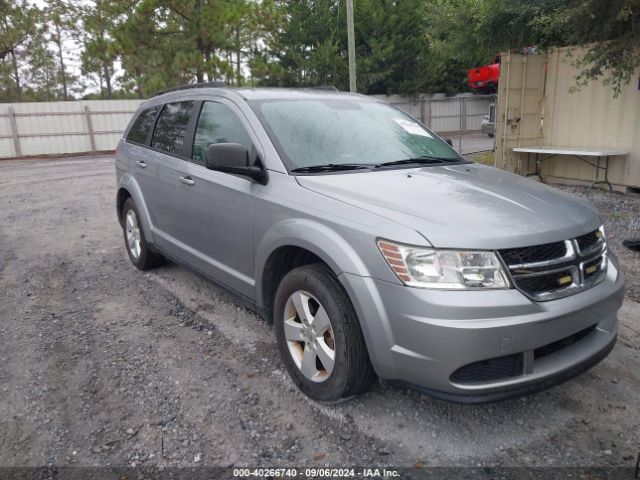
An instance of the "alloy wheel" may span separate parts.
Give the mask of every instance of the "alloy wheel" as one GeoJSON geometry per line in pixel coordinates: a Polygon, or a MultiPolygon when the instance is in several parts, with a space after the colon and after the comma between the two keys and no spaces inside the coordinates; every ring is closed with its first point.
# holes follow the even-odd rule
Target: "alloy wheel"
{"type": "Polygon", "coordinates": [[[328,379],[335,366],[335,341],[332,326],[325,309],[315,297],[306,291],[299,290],[291,294],[286,303],[284,311],[284,333],[290,354],[296,366],[305,377],[315,382],[322,382],[328,379]]]}
{"type": "Polygon", "coordinates": [[[135,211],[131,209],[127,211],[125,224],[127,244],[131,255],[136,259],[138,259],[141,253],[141,238],[140,229],[135,211]]]}

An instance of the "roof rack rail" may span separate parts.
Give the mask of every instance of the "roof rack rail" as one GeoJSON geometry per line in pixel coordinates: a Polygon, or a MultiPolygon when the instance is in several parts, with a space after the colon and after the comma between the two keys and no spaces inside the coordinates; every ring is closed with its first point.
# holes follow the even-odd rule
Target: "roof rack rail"
{"type": "Polygon", "coordinates": [[[156,91],[152,96],[156,96],[170,92],[183,90],[197,88],[222,88],[228,86],[226,82],[218,81],[212,81],[210,82],[203,82],[192,84],[186,84],[161,90],[156,91]]]}
{"type": "Polygon", "coordinates": [[[338,88],[332,85],[320,85],[316,86],[312,86],[308,87],[307,88],[319,90],[333,91],[337,92],[339,91],[338,88]]]}

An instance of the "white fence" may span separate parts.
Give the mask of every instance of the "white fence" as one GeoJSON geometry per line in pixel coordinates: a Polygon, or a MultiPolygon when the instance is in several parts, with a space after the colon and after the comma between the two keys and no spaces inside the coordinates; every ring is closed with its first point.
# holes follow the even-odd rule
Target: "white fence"
{"type": "Polygon", "coordinates": [[[489,106],[496,101],[496,97],[492,95],[482,95],[464,94],[448,97],[437,94],[435,95],[420,95],[416,97],[406,97],[394,95],[390,96],[375,95],[374,97],[383,99],[394,105],[418,119],[438,133],[467,133],[480,131],[482,117],[489,114],[489,106]]]}
{"type": "Polygon", "coordinates": [[[121,135],[141,100],[97,100],[92,101],[43,102],[0,104],[0,158],[64,154],[87,152],[113,151],[121,135]]]}
{"type": "MultiPolygon", "coordinates": [[[[5,158],[112,151],[141,100],[94,100],[90,101],[42,102],[0,104],[0,158],[5,158]]],[[[490,104],[494,102],[494,96],[463,95],[451,97],[421,95],[415,98],[398,96],[375,96],[384,99],[428,125],[437,132],[464,133],[479,131],[483,115],[488,114],[490,104]]]]}

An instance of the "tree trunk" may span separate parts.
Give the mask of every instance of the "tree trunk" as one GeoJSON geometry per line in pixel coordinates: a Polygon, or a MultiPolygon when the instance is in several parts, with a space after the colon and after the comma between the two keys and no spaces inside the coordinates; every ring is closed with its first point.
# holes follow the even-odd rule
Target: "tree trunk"
{"type": "Polygon", "coordinates": [[[204,45],[199,33],[196,42],[196,50],[200,53],[200,57],[197,59],[196,68],[196,75],[197,83],[201,83],[204,82],[204,74],[202,66],[202,59],[205,55],[204,49],[204,45]]]}
{"type": "Polygon", "coordinates": [[[22,97],[21,96],[21,89],[17,59],[13,47],[10,51],[14,73],[14,79],[16,86],[16,95],[17,101],[21,101],[22,97]]]}
{"type": "Polygon", "coordinates": [[[105,60],[103,63],[103,71],[106,88],[107,98],[111,99],[112,95],[111,74],[109,71],[108,63],[105,60]]]}
{"type": "Polygon", "coordinates": [[[196,42],[196,50],[200,53],[200,57],[197,59],[196,68],[196,74],[197,82],[201,84],[204,80],[204,72],[202,66],[202,58],[206,58],[206,54],[203,41],[199,33],[196,42]]]}
{"type": "Polygon", "coordinates": [[[213,75],[210,69],[211,52],[208,48],[204,53],[205,62],[206,62],[207,81],[210,82],[214,81],[213,75]]]}
{"type": "MultiPolygon", "coordinates": [[[[254,42],[253,37],[253,36],[250,32],[250,39],[249,43],[250,47],[250,53],[249,62],[250,62],[256,58],[257,54],[257,47],[254,42]]],[[[254,75],[253,68],[250,68],[250,77],[251,87],[254,87],[255,83],[254,79],[254,75]]]]}
{"type": "Polygon", "coordinates": [[[203,71],[200,65],[197,65],[196,70],[196,75],[197,83],[201,83],[204,82],[204,76],[203,71]]]}
{"type": "Polygon", "coordinates": [[[141,68],[135,67],[133,70],[135,74],[135,82],[137,93],[138,98],[142,99],[143,98],[144,98],[143,92],[143,88],[141,80],[142,76],[140,69],[141,68]]]}
{"type": "Polygon", "coordinates": [[[57,40],[55,43],[57,44],[59,57],[61,78],[63,89],[63,95],[64,101],[68,99],[67,83],[66,76],[64,61],[62,50],[62,42],[60,28],[56,22],[55,26],[56,30],[56,36],[57,40]]]}
{"type": "Polygon", "coordinates": [[[194,16],[196,24],[196,50],[200,53],[200,57],[197,60],[196,69],[196,73],[197,83],[202,83],[204,80],[204,73],[202,67],[202,60],[205,54],[204,42],[200,30],[200,20],[201,0],[196,0],[194,8],[194,16]]]}
{"type": "Polygon", "coordinates": [[[236,76],[237,86],[240,86],[241,81],[240,60],[241,51],[240,38],[240,27],[236,25],[236,32],[235,30],[236,38],[236,76]]]}

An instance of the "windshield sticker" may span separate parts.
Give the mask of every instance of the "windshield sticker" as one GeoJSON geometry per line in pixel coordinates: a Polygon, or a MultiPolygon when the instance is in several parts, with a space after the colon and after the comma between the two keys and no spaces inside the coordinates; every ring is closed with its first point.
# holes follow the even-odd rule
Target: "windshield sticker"
{"type": "Polygon", "coordinates": [[[434,138],[418,124],[402,118],[394,118],[393,120],[399,125],[407,132],[410,134],[424,136],[430,138],[434,138]]]}

